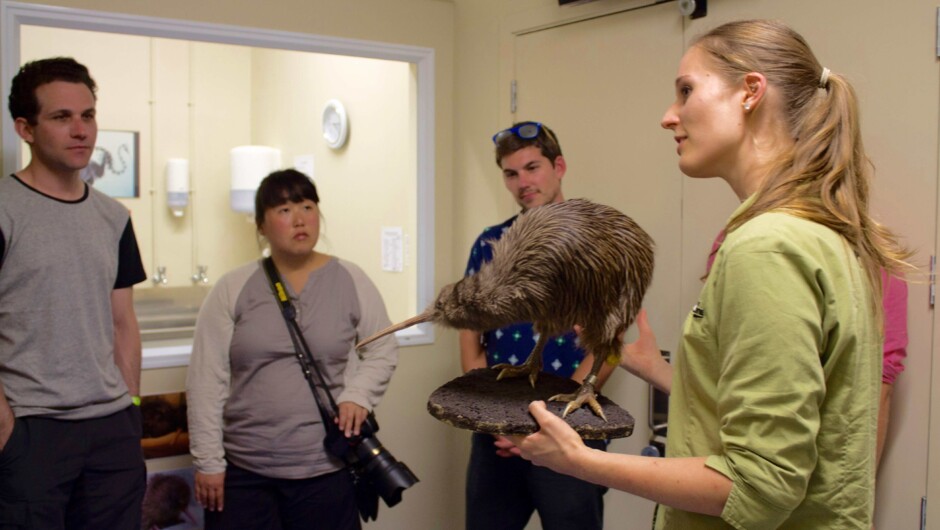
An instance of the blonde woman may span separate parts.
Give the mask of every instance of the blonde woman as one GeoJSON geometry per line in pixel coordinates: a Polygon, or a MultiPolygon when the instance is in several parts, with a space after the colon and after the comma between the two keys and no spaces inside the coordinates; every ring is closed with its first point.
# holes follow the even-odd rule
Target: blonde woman
{"type": "Polygon", "coordinates": [[[870,167],[861,143],[855,94],[846,79],[820,64],[802,37],[782,23],[756,20],[728,23],[699,38],[683,56],[675,82],[676,99],[662,118],[662,126],[674,133],[681,171],[692,178],[718,177],[726,181],[742,202],[726,224],[726,235],[696,304],[687,317],[673,366],[663,362],[644,314],[638,318],[639,341],[627,347],[621,366],[671,394],[666,459],[615,454],[588,449],[568,426],[537,402],[529,407],[541,426],[541,432],[515,440],[521,455],[540,465],[659,502],[657,528],[763,528],[870,529],[872,525],[877,419],[881,375],[880,270],[899,271],[906,257],[892,235],[868,217],[870,167]]]}

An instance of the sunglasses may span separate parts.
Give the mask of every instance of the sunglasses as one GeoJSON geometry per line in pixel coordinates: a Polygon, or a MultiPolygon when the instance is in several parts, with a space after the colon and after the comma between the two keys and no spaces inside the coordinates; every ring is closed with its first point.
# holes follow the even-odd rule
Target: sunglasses
{"type": "Polygon", "coordinates": [[[534,139],[538,136],[542,129],[542,124],[537,122],[524,122],[514,127],[508,128],[498,132],[492,138],[494,144],[498,144],[503,139],[510,135],[515,135],[521,139],[528,140],[534,139]]]}

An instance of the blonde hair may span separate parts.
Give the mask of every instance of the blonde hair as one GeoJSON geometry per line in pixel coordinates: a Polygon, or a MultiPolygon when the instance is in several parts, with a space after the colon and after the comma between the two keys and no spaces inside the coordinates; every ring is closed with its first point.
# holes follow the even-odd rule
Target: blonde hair
{"type": "Polygon", "coordinates": [[[881,268],[899,276],[912,267],[904,262],[911,254],[899,244],[894,234],[869,216],[870,181],[874,170],[862,144],[856,93],[849,82],[839,74],[830,72],[821,65],[802,36],[781,22],[765,20],[748,20],[729,23],[712,30],[696,40],[693,45],[706,52],[728,82],[738,83],[750,72],[760,72],[778,92],[785,123],[794,143],[777,156],[757,191],[751,206],[729,221],[726,231],[732,231],[754,217],[771,210],[785,211],[828,227],[842,235],[858,256],[867,273],[876,294],[880,292],[881,268]]]}

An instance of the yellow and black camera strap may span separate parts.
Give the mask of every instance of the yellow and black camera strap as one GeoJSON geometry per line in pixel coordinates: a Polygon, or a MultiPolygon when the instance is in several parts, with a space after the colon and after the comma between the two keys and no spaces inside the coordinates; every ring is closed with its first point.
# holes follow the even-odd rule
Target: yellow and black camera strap
{"type": "Polygon", "coordinates": [[[328,433],[334,429],[339,431],[334,421],[338,414],[338,407],[330,392],[296,320],[296,312],[271,256],[262,259],[262,266],[270,283],[274,294],[282,313],[295,349],[295,353],[305,378],[311,389],[323,420],[324,426],[328,433]],[[325,394],[325,398],[321,398],[320,393],[325,394]]]}

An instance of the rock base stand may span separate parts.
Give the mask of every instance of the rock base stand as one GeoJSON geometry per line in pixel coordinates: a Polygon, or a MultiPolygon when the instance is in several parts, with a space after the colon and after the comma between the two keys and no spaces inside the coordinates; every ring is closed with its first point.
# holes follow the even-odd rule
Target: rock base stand
{"type": "MultiPolygon", "coordinates": [[[[529,403],[536,400],[545,400],[549,410],[560,416],[567,403],[558,401],[547,402],[552,395],[576,392],[579,385],[570,379],[542,372],[533,389],[526,377],[513,377],[496,380],[499,371],[491,368],[479,368],[450,381],[433,392],[429,397],[428,408],[431,415],[443,422],[456,427],[489,434],[510,435],[528,435],[538,430],[538,425],[528,411],[529,403]]],[[[565,419],[584,439],[610,439],[631,436],[634,426],[634,418],[626,411],[604,396],[599,394],[598,400],[607,418],[607,422],[596,416],[586,405],[570,413],[565,419]]]]}

